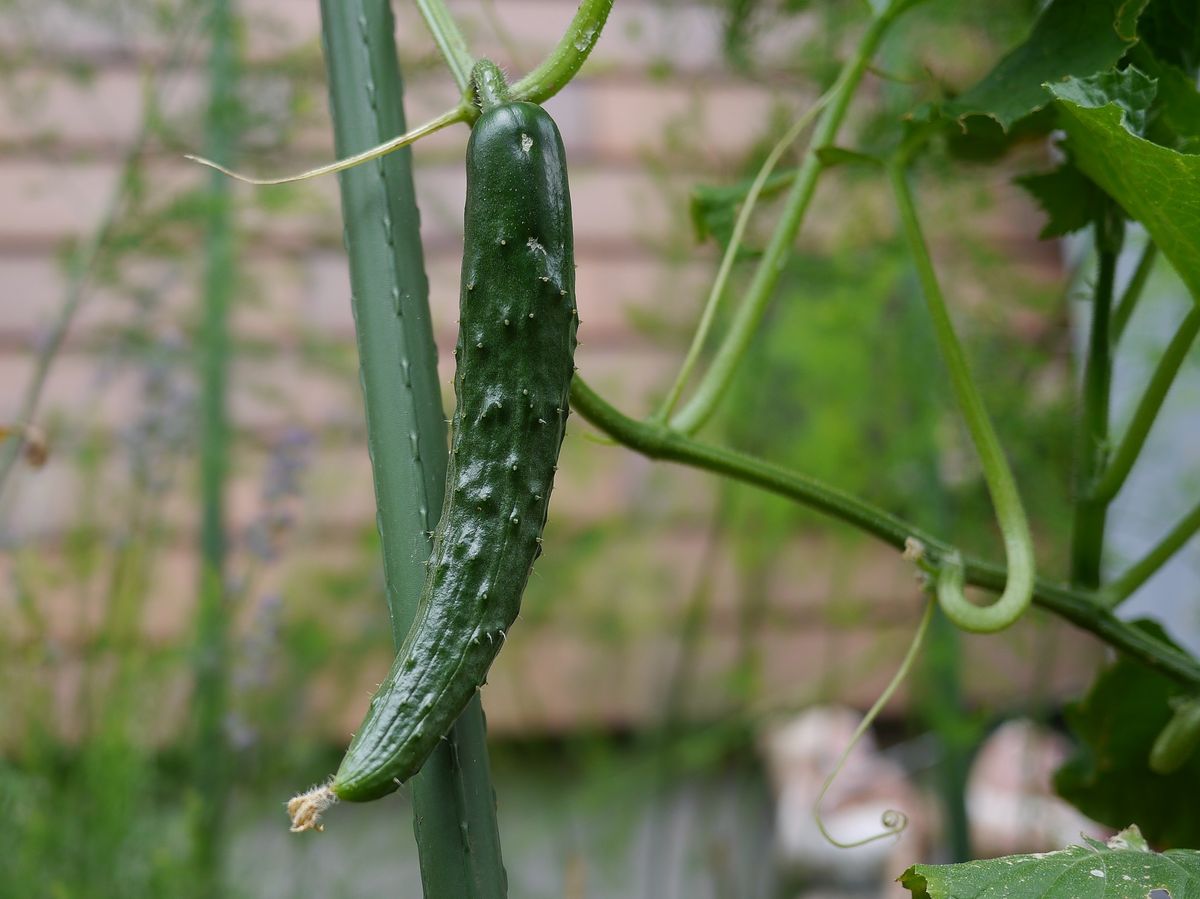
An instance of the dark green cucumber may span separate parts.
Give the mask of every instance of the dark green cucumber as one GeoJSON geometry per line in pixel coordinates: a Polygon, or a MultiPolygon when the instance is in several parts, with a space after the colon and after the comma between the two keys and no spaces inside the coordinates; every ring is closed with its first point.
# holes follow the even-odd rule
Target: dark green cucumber
{"type": "Polygon", "coordinates": [[[515,618],[533,562],[540,553],[542,532],[567,413],[577,327],[570,201],[562,140],[552,118],[536,104],[498,100],[474,124],[466,155],[465,231],[455,383],[456,397],[445,502],[434,539],[428,574],[414,623],[330,787],[340,799],[369,801],[391,792],[418,769],[482,683],[515,618]]]}

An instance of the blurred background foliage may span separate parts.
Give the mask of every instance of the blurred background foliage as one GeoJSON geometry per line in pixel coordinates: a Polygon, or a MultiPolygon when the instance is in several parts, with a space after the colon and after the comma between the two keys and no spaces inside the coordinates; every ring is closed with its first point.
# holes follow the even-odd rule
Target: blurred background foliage
{"type": "MultiPolygon", "coordinates": [[[[177,161],[203,145],[205,3],[2,0],[5,121],[36,117],[65,74],[83,93],[114,67],[137,74],[140,123],[127,144],[58,138],[52,124],[5,142],[6,159],[40,156],[68,171],[101,160],[116,174],[104,216],[55,242],[63,295],[8,293],[3,303],[31,310],[7,323],[4,409],[15,408],[61,303],[85,296],[76,334],[52,363],[82,368],[68,413],[49,401],[39,414],[57,463],[73,470],[60,493],[0,499],[0,807],[9,837],[0,856],[0,896],[184,896],[196,891],[188,822],[206,798],[191,786],[190,677],[196,651],[186,631],[198,577],[186,540],[196,525],[200,247],[212,199],[206,178],[177,161]],[[66,527],[38,527],[39,503],[70,509],[66,527]],[[132,414],[113,419],[113,393],[132,414]]],[[[519,627],[567,643],[582,633],[640,697],[636,714],[591,714],[497,734],[495,756],[506,857],[515,896],[783,896],[770,867],[770,799],[756,751],[764,720],[819,700],[869,701],[898,660],[917,610],[917,590],[904,566],[891,567],[896,601],[880,609],[839,578],[878,561],[858,537],[806,511],[744,487],[684,478],[632,462],[640,487],[604,517],[551,518],[547,555],[532,578],[519,627]],[[827,638],[814,682],[773,683],[760,635],[789,625],[827,638]],[[771,599],[814,558],[835,570],[813,612],[771,599]],[[657,639],[647,680],[636,684],[645,638],[657,639]],[[682,527],[701,551],[673,552],[667,543],[682,527]],[[704,504],[673,501],[702,482],[704,504]]],[[[237,271],[231,371],[237,403],[268,410],[269,426],[231,436],[239,490],[226,587],[232,636],[225,738],[234,776],[224,896],[379,896],[416,871],[403,799],[339,816],[321,841],[287,839],[279,801],[335,765],[342,726],[356,718],[389,653],[376,532],[367,508],[330,554],[309,552],[328,537],[311,514],[342,486],[314,469],[322,453],[363,453],[352,341],[297,304],[283,313],[269,296],[303,297],[305,252],[337,252],[336,213],[329,182],[236,192],[237,271]],[[287,264],[257,267],[253,248],[279,249],[287,264]],[[319,420],[307,397],[341,411],[319,420]]],[[[879,173],[845,166],[824,179],[812,215],[754,347],[714,428],[725,442],[840,485],[989,557],[998,551],[988,497],[949,395],[879,173]]],[[[595,77],[690,92],[682,113],[662,117],[659,140],[619,163],[650,171],[672,227],[630,236],[654,259],[624,319],[632,367],[648,347],[677,362],[703,300],[685,273],[714,270],[720,223],[699,240],[688,214],[694,190],[750,178],[798,105],[827,87],[863,19],[863,3],[732,0],[717,5],[655,0],[645,17],[668,23],[697,10],[718,48],[698,85],[630,21],[619,39],[644,51],[638,68],[597,59],[595,77]],[[705,83],[752,85],[775,99],[767,125],[733,155],[710,148],[696,119],[724,115],[705,111],[705,83]]],[[[921,200],[981,385],[1022,487],[1046,571],[1063,571],[1068,521],[1072,364],[1067,295],[1075,279],[1054,246],[1035,243],[1039,220],[1009,179],[1047,159],[1041,142],[990,168],[935,154],[920,170],[921,200]]],[[[855,147],[894,143],[900,114],[968,85],[1030,28],[1036,2],[930,0],[893,32],[850,122],[855,147]]],[[[939,627],[920,676],[881,730],[910,769],[942,790],[948,828],[935,852],[944,859],[967,852],[961,794],[969,752],[993,720],[1021,712],[1053,714],[1059,695],[995,703],[959,694],[959,638],[939,627]]],[[[240,166],[286,172],[329,151],[322,68],[315,33],[282,54],[248,53],[239,91],[240,166]]],[[[559,672],[541,640],[512,640],[506,704],[540,722],[538,679],[559,672]]],[[[412,107],[435,110],[450,88],[426,36],[413,30],[400,39],[407,78],[438,86],[436,103],[409,92],[412,107]]],[[[537,58],[521,41],[526,23],[486,0],[455,5],[514,58],[537,58]]],[[[589,483],[589,470],[620,451],[588,441],[576,425],[563,471],[587,499],[610,488],[589,483]]],[[[671,363],[642,373],[629,400],[649,410],[668,385],[671,363]]],[[[243,9],[237,42],[274,27],[270,3],[243,9]]],[[[1056,638],[1036,622],[1017,659],[1033,664],[1056,638]]],[[[459,159],[462,135],[418,151],[425,165],[459,159]]],[[[11,472],[10,495],[44,475],[23,462],[11,472]]],[[[425,206],[425,222],[458,222],[456,207],[425,206]]],[[[569,90],[551,106],[563,122],[575,115],[569,90]]],[[[1095,653],[1067,662],[1085,683],[1095,653]]]]}

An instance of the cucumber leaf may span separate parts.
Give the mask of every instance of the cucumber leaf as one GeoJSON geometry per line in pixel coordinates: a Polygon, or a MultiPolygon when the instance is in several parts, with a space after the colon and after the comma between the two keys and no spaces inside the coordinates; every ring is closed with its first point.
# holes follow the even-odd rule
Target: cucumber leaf
{"type": "Polygon", "coordinates": [[[1106,203],[1105,194],[1072,163],[1066,162],[1053,171],[1023,176],[1017,179],[1017,183],[1030,193],[1047,214],[1049,220],[1038,236],[1043,240],[1059,237],[1087,227],[1103,215],[1106,203]]]}
{"type": "Polygon", "coordinates": [[[1129,113],[1142,99],[1149,79],[1133,68],[1098,79],[1072,79],[1048,86],[1060,109],[1060,123],[1068,135],[1067,147],[1076,166],[1121,205],[1127,214],[1142,223],[1177,271],[1195,299],[1200,299],[1200,156],[1157,145],[1134,132],[1138,120],[1129,113]]]}
{"type": "Polygon", "coordinates": [[[983,79],[944,107],[944,113],[960,119],[978,115],[994,119],[1005,132],[1017,122],[1047,105],[1048,99],[1042,86],[1045,82],[1057,82],[1070,76],[1085,77],[1111,68],[1136,41],[1137,21],[1147,0],[1053,0],[1040,15],[1027,39],[1003,58],[983,79]]]}
{"type": "Polygon", "coordinates": [[[1151,126],[1145,135],[1156,143],[1174,148],[1186,153],[1195,153],[1200,146],[1200,94],[1192,77],[1176,66],[1161,60],[1146,52],[1137,52],[1137,65],[1157,81],[1157,98],[1151,116],[1151,126]]]}
{"type": "Polygon", "coordinates": [[[1056,98],[1087,108],[1100,108],[1112,103],[1122,111],[1121,124],[1134,135],[1144,136],[1147,112],[1153,102],[1157,89],[1157,81],[1131,66],[1119,71],[1111,70],[1097,73],[1086,78],[1070,78],[1057,85],[1048,86],[1056,98]]]}
{"type": "Polygon", "coordinates": [[[974,897],[1039,897],[1045,899],[1126,899],[1141,897],[1148,899],[1200,899],[1200,850],[1177,850],[1154,854],[1136,826],[1130,826],[1104,844],[1085,838],[1086,844],[1053,852],[1021,855],[950,865],[915,865],[906,870],[899,880],[915,899],[970,899],[974,897]]]}

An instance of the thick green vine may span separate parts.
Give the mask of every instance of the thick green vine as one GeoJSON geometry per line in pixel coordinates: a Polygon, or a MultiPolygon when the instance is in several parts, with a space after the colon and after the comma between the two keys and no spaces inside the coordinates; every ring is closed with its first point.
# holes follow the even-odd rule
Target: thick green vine
{"type": "MultiPolygon", "coordinates": [[[[951,544],[868,502],[815,479],[734,450],[708,445],[660,424],[630,418],[605,401],[577,373],[571,388],[571,409],[620,444],[650,458],[676,462],[750,484],[789,499],[851,525],[902,552],[919,541],[926,561],[934,565],[955,550],[951,544]]],[[[1187,686],[1200,686],[1200,661],[1115,617],[1103,604],[1098,594],[1035,578],[1032,601],[1146,665],[1187,686]]],[[[962,558],[964,583],[999,592],[1009,578],[1006,566],[970,557],[962,558]]]]}

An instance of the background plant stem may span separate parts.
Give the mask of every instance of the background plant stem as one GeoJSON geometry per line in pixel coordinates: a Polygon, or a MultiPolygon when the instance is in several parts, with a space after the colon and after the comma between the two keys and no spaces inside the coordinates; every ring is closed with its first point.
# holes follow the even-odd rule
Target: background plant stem
{"type": "MultiPolygon", "coordinates": [[[[150,106],[154,102],[148,99],[138,131],[124,156],[121,167],[95,230],[87,238],[71,255],[66,265],[67,282],[65,294],[54,320],[40,342],[34,364],[34,369],[23,393],[12,425],[17,426],[34,423],[50,371],[77,314],[89,296],[92,278],[113,230],[126,206],[132,176],[140,163],[149,133],[150,106]]],[[[20,455],[24,439],[18,427],[13,427],[13,433],[0,440],[0,497],[20,455]]],[[[175,59],[173,51],[167,59],[175,59]]]]}
{"type": "Polygon", "coordinates": [[[833,143],[860,82],[880,42],[901,12],[910,5],[902,2],[891,4],[870,23],[853,55],[843,66],[828,104],[816,124],[808,148],[784,203],[780,218],[771,235],[743,300],[734,315],[724,339],[693,395],[671,419],[671,426],[682,433],[694,433],[711,417],[728,388],[762,318],[812,199],[823,167],[815,151],[833,143]]]}
{"type": "Polygon", "coordinates": [[[475,61],[455,20],[441,0],[416,0],[416,4],[459,88],[465,95],[468,91],[471,72],[475,61]]]}
{"type": "MultiPolygon", "coordinates": [[[[364,401],[393,638],[399,647],[412,622],[424,581],[430,538],[442,506],[446,466],[446,435],[411,169],[411,151],[406,148],[339,174],[364,401]]],[[[414,823],[426,898],[504,897],[506,880],[501,858],[482,709],[477,695],[412,782],[414,823]]],[[[337,152],[340,157],[358,152],[405,130],[401,81],[394,43],[394,22],[387,0],[321,0],[322,24],[337,152]]],[[[398,885],[395,896],[410,896],[415,890],[398,885]]]]}
{"type": "Polygon", "coordinates": [[[1130,566],[1128,570],[1110,583],[1104,593],[1109,598],[1108,605],[1113,608],[1130,596],[1180,550],[1200,529],[1200,502],[1185,514],[1160,542],[1151,549],[1142,559],[1130,566]]]}
{"type": "Polygon", "coordinates": [[[1162,354],[1121,440],[1095,486],[1090,499],[1109,503],[1118,494],[1137,461],[1145,442],[1182,365],[1200,330],[1200,306],[1192,305],[1162,354]]]}
{"type": "MultiPolygon", "coordinates": [[[[193,847],[196,865],[196,893],[202,897],[222,896],[221,875],[229,784],[229,762],[225,726],[228,702],[229,643],[224,493],[229,470],[230,430],[227,409],[228,373],[230,358],[229,310],[236,283],[236,264],[232,184],[215,172],[210,179],[205,239],[202,324],[199,343],[201,392],[200,421],[201,567],[196,629],[195,682],[195,717],[193,847]]],[[[209,65],[210,95],[206,126],[208,155],[224,164],[233,161],[240,118],[236,93],[238,71],[231,0],[213,0],[208,21],[211,44],[209,65]]]]}
{"type": "Polygon", "coordinates": [[[1112,350],[1110,328],[1116,262],[1120,247],[1122,226],[1113,213],[1111,222],[1097,221],[1095,227],[1098,256],[1098,273],[1093,295],[1092,314],[1082,390],[1081,409],[1076,431],[1076,451],[1075,506],[1071,546],[1070,584],[1093,590],[1099,588],[1108,500],[1094,497],[1093,489],[1096,477],[1103,468],[1107,451],[1112,365],[1112,350]]]}
{"type": "Polygon", "coordinates": [[[1153,270],[1157,257],[1157,245],[1148,239],[1138,263],[1113,313],[1110,325],[1111,338],[1114,346],[1119,342],[1127,325],[1144,293],[1144,289],[1153,270]]]}

